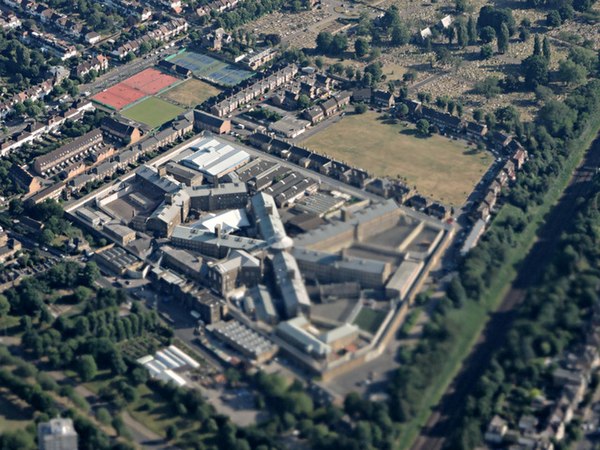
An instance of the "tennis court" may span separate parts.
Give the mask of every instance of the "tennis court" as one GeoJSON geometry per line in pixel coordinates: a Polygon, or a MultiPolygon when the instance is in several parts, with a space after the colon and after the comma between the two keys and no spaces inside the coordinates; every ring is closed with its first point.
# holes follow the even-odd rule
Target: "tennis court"
{"type": "Polygon", "coordinates": [[[223,86],[234,86],[253,76],[252,72],[238,68],[232,65],[204,54],[187,51],[168,58],[168,61],[172,63],[190,70],[196,77],[208,80],[223,86]]]}
{"type": "Polygon", "coordinates": [[[92,99],[97,102],[116,110],[120,110],[133,103],[134,103],[147,96],[156,94],[181,80],[152,68],[149,68],[93,96],[92,99]]]}
{"type": "Polygon", "coordinates": [[[93,100],[114,109],[119,110],[132,103],[146,96],[147,95],[143,92],[121,83],[119,83],[99,93],[92,97],[93,100]]]}
{"type": "Polygon", "coordinates": [[[133,88],[141,91],[148,95],[153,95],[178,82],[180,80],[178,79],[152,68],[149,68],[123,81],[123,83],[133,88]]]}

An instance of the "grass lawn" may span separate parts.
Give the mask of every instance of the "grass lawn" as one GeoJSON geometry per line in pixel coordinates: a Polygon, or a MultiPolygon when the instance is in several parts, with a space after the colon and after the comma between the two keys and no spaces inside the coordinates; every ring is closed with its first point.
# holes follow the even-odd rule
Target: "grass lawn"
{"type": "Polygon", "coordinates": [[[155,128],[171,120],[184,111],[184,109],[156,97],[150,97],[135,105],[122,111],[122,115],[133,120],[143,123],[153,128],[155,128]]]}
{"type": "Polygon", "coordinates": [[[188,107],[193,107],[218,94],[222,91],[221,90],[205,82],[195,79],[190,79],[161,94],[160,97],[166,100],[170,100],[176,104],[188,107]]]}
{"type": "Polygon", "coordinates": [[[362,307],[360,311],[356,317],[353,323],[363,330],[368,332],[372,334],[375,334],[380,326],[386,315],[386,312],[372,309],[367,307],[362,307]]]}
{"type": "Polygon", "coordinates": [[[400,124],[386,124],[378,120],[379,114],[371,111],[361,115],[346,115],[343,119],[311,137],[301,144],[307,147],[368,171],[377,176],[398,176],[406,181],[409,186],[415,186],[420,193],[452,206],[459,206],[463,204],[473,188],[479,181],[494,159],[489,153],[468,149],[462,141],[456,141],[437,135],[426,138],[415,137],[414,126],[405,127],[400,124]]]}
{"type": "Polygon", "coordinates": [[[21,401],[6,390],[2,389],[0,392],[0,433],[7,431],[11,431],[24,428],[29,424],[32,423],[33,417],[33,409],[28,405],[21,401]]]}

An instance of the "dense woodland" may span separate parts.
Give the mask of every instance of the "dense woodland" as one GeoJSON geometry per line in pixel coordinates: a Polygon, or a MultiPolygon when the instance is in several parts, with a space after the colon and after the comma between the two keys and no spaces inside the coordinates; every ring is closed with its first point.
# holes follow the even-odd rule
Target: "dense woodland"
{"type": "Polygon", "coordinates": [[[27,47],[18,40],[18,31],[6,32],[8,31],[0,31],[0,77],[6,80],[5,85],[10,92],[14,93],[41,82],[47,78],[47,71],[49,67],[46,57],[38,49],[27,47]]]}

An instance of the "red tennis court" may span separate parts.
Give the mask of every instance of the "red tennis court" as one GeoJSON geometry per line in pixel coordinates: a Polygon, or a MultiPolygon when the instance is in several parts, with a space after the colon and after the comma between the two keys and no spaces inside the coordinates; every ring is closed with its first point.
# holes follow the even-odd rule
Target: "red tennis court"
{"type": "Polygon", "coordinates": [[[92,99],[98,102],[113,108],[119,110],[147,96],[155,94],[179,81],[177,78],[163,73],[155,69],[149,68],[93,96],[92,99]]]}
{"type": "Polygon", "coordinates": [[[95,95],[93,99],[101,103],[109,106],[115,109],[119,110],[131,103],[132,103],[146,96],[146,93],[128,86],[122,83],[119,83],[95,95]]]}
{"type": "Polygon", "coordinates": [[[178,79],[152,68],[149,68],[123,81],[123,83],[135,89],[137,89],[149,95],[153,95],[179,81],[178,79]]]}

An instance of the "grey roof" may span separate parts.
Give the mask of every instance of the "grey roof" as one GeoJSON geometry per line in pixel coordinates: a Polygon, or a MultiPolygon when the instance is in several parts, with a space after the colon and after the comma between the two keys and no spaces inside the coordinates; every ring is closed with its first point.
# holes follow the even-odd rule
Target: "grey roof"
{"type": "Polygon", "coordinates": [[[154,168],[150,166],[144,165],[136,172],[136,175],[144,180],[149,183],[153,185],[164,193],[174,193],[180,190],[180,185],[174,179],[169,176],[161,177],[158,173],[154,168]]]}
{"type": "Polygon", "coordinates": [[[271,295],[266,286],[262,285],[258,285],[251,289],[251,294],[255,300],[257,314],[260,320],[267,321],[278,318],[278,315],[274,306],[271,295]]]}
{"type": "Polygon", "coordinates": [[[308,326],[308,321],[303,316],[299,316],[294,319],[282,322],[277,326],[278,333],[289,338],[306,353],[320,357],[324,357],[331,352],[331,347],[304,329],[304,327],[308,326]]]}
{"type": "Polygon", "coordinates": [[[300,307],[306,308],[310,307],[310,300],[297,263],[294,257],[290,254],[286,252],[276,252],[273,257],[272,262],[275,277],[275,281],[281,294],[287,316],[290,317],[296,315],[300,307]]]}
{"type": "Polygon", "coordinates": [[[184,189],[191,198],[196,197],[215,196],[233,194],[247,194],[247,186],[243,183],[222,183],[214,186],[204,185],[186,187],[184,189]]]}
{"type": "Polygon", "coordinates": [[[366,208],[358,211],[347,221],[335,221],[299,236],[295,240],[295,244],[300,247],[308,247],[331,237],[341,234],[349,229],[353,228],[358,224],[375,219],[387,213],[398,209],[397,204],[392,199],[379,203],[375,203],[366,208]]]}
{"type": "Polygon", "coordinates": [[[208,232],[186,226],[180,225],[174,228],[171,238],[175,243],[176,240],[191,241],[195,241],[220,246],[226,248],[245,250],[249,252],[266,246],[266,243],[262,240],[238,236],[232,235],[221,235],[221,237],[217,237],[213,232],[208,232]]]}
{"type": "Polygon", "coordinates": [[[264,193],[259,193],[252,197],[251,202],[252,210],[254,215],[255,221],[258,226],[260,234],[267,242],[271,247],[280,249],[284,248],[288,248],[293,245],[293,241],[288,237],[276,206],[273,197],[264,193]]]}

